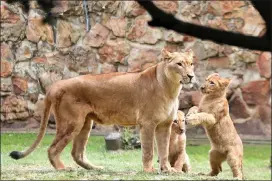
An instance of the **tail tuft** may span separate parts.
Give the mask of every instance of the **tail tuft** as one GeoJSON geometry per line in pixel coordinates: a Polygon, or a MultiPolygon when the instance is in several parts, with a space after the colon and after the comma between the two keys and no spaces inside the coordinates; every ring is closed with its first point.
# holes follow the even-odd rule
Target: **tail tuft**
{"type": "Polygon", "coordinates": [[[24,157],[23,153],[18,151],[12,151],[9,155],[10,157],[16,160],[20,159],[24,157]]]}

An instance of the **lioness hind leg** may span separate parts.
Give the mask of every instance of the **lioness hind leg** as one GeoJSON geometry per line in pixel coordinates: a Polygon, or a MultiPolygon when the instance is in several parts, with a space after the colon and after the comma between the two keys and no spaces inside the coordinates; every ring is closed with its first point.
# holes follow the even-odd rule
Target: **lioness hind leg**
{"type": "Polygon", "coordinates": [[[96,166],[88,162],[88,160],[85,155],[86,146],[88,141],[89,135],[90,132],[92,127],[93,121],[87,117],[86,118],[86,119],[83,127],[80,132],[75,138],[73,141],[73,146],[72,153],[71,153],[74,160],[77,164],[86,169],[101,169],[104,167],[100,166],[96,166]]]}
{"type": "Polygon", "coordinates": [[[60,123],[61,124],[56,126],[58,126],[62,125],[64,127],[57,127],[57,130],[55,138],[48,150],[48,156],[51,163],[56,170],[61,170],[65,169],[65,167],[63,163],[60,159],[60,155],[63,150],[67,145],[67,144],[73,140],[75,136],[79,133],[83,125],[85,119],[77,119],[75,118],[73,119],[73,116],[69,117],[71,118],[69,119],[78,120],[75,122],[69,122],[65,120],[65,117],[57,116],[59,115],[55,114],[56,123],[60,123]]]}

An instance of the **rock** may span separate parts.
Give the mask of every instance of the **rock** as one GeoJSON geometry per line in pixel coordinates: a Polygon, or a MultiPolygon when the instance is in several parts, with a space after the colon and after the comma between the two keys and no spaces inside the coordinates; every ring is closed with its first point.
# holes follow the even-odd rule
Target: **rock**
{"type": "Polygon", "coordinates": [[[147,26],[147,21],[151,20],[152,19],[148,16],[147,16],[141,15],[143,16],[138,16],[135,20],[133,24],[128,31],[127,36],[127,38],[131,41],[142,43],[151,44],[156,44],[162,37],[162,33],[160,29],[152,28],[148,25],[147,26]]]}
{"type": "Polygon", "coordinates": [[[201,95],[200,91],[191,91],[191,93],[190,93],[192,97],[192,105],[194,106],[198,106],[202,97],[202,93],[201,95]]]}
{"type": "Polygon", "coordinates": [[[127,72],[128,68],[129,67],[121,64],[119,65],[118,66],[117,71],[120,72],[127,72]]]}
{"type": "Polygon", "coordinates": [[[30,62],[19,62],[14,65],[13,74],[15,76],[23,77],[27,76],[27,73],[30,68],[29,63],[30,62]]]}
{"type": "Polygon", "coordinates": [[[173,43],[169,44],[171,43],[166,43],[166,44],[163,48],[167,50],[168,51],[173,53],[174,52],[182,52],[183,49],[184,48],[176,44],[171,44],[173,43]]]}
{"type": "Polygon", "coordinates": [[[254,70],[247,69],[243,71],[243,83],[245,84],[252,81],[260,80],[261,78],[259,72],[255,70],[254,70]]]}
{"type": "Polygon", "coordinates": [[[271,76],[271,53],[269,52],[263,52],[260,56],[256,63],[257,63],[258,70],[261,76],[266,78],[270,78],[271,76]]]}
{"type": "Polygon", "coordinates": [[[116,66],[112,65],[114,64],[105,63],[103,64],[102,65],[101,73],[107,73],[116,72],[117,71],[116,66]]]}
{"type": "Polygon", "coordinates": [[[230,114],[235,118],[246,118],[250,117],[251,114],[249,108],[248,109],[247,105],[243,99],[241,90],[239,89],[237,89],[229,101],[230,114]]]}
{"type": "Polygon", "coordinates": [[[208,12],[215,15],[220,16],[221,16],[227,13],[230,13],[236,9],[241,7],[245,5],[245,2],[241,1],[216,1],[212,2],[209,2],[208,5],[208,12]]]}
{"type": "Polygon", "coordinates": [[[192,49],[194,52],[196,56],[197,60],[202,60],[206,59],[210,57],[214,57],[218,54],[219,50],[219,45],[216,44],[212,42],[208,41],[198,41],[193,45],[192,49]]]}
{"type": "Polygon", "coordinates": [[[191,92],[188,92],[182,91],[179,96],[179,109],[184,109],[192,107],[192,97],[190,93],[191,92]]]}
{"type": "Polygon", "coordinates": [[[164,32],[164,37],[165,41],[173,43],[179,43],[184,41],[184,36],[172,30],[169,30],[164,32]]]}
{"type": "Polygon", "coordinates": [[[141,7],[139,3],[134,1],[126,1],[122,2],[124,3],[124,12],[127,17],[135,17],[141,15],[142,15],[147,11],[142,7],[141,7]]]}
{"type": "Polygon", "coordinates": [[[108,28],[112,31],[115,36],[121,37],[125,37],[126,32],[127,28],[128,21],[127,18],[123,17],[120,18],[112,17],[111,18],[106,24],[107,28],[108,28]]]}
{"type": "Polygon", "coordinates": [[[241,29],[244,34],[248,34],[254,36],[261,36],[261,34],[265,29],[265,23],[261,16],[260,15],[251,4],[244,13],[243,16],[243,18],[245,21],[243,28],[241,29]]]}
{"type": "Polygon", "coordinates": [[[130,46],[127,41],[121,40],[110,40],[106,42],[106,43],[103,47],[99,49],[98,53],[100,57],[100,61],[104,63],[104,62],[113,63],[118,62],[124,64],[126,59],[130,52],[131,47],[130,46]]]}
{"type": "Polygon", "coordinates": [[[40,82],[43,89],[47,91],[50,85],[51,85],[55,82],[62,79],[62,76],[58,74],[55,72],[45,72],[43,73],[39,76],[39,78],[40,82]]]}
{"type": "Polygon", "coordinates": [[[12,74],[13,64],[5,60],[1,60],[1,71],[0,76],[3,77],[7,77],[11,75],[12,74]]]}
{"type": "Polygon", "coordinates": [[[3,77],[7,77],[11,75],[12,73],[13,66],[14,56],[9,45],[3,42],[2,44],[1,42],[1,72],[0,76],[3,77]]]}
{"type": "Polygon", "coordinates": [[[13,92],[17,95],[21,95],[26,93],[28,88],[28,86],[27,79],[22,77],[14,76],[13,78],[12,76],[13,92]]]}
{"type": "Polygon", "coordinates": [[[117,11],[120,3],[122,2],[119,1],[89,1],[88,3],[89,11],[92,12],[101,12],[99,13],[104,12],[114,14],[116,14],[117,11]]]}
{"type": "Polygon", "coordinates": [[[260,105],[267,104],[269,99],[270,91],[270,82],[266,80],[260,80],[256,81],[252,81],[241,87],[243,98],[247,104],[252,105],[260,105]]]}
{"type": "MultiPolygon", "coordinates": [[[[39,57],[45,56],[45,54],[50,53],[53,51],[54,47],[48,43],[43,41],[39,41],[37,45],[38,53],[37,51],[37,56],[41,56],[39,57]]],[[[32,60],[33,62],[33,59],[32,60]]]]}
{"type": "Polygon", "coordinates": [[[38,13],[38,12],[34,10],[30,10],[28,18],[28,24],[26,30],[26,36],[28,40],[36,43],[40,41],[40,40],[45,41],[53,46],[54,42],[53,30],[51,26],[42,22],[43,18],[43,16],[38,13]]]}
{"type": "Polygon", "coordinates": [[[102,25],[98,23],[96,23],[86,35],[83,41],[84,45],[94,47],[99,47],[103,46],[103,45],[106,41],[109,34],[109,30],[105,27],[102,25]]]}
{"type": "Polygon", "coordinates": [[[154,1],[154,3],[157,7],[161,9],[165,12],[172,14],[176,14],[178,11],[179,6],[178,1],[154,1]]]}
{"type": "Polygon", "coordinates": [[[72,15],[76,16],[83,15],[84,11],[83,13],[82,1],[53,1],[54,5],[54,8],[52,8],[51,13],[55,15],[62,15],[67,16],[72,15]]]}
{"type": "Polygon", "coordinates": [[[208,69],[224,68],[229,68],[230,64],[230,62],[228,57],[216,57],[214,58],[208,58],[207,70],[208,69]]]}
{"type": "Polygon", "coordinates": [[[70,53],[72,56],[71,60],[68,61],[70,62],[66,62],[67,67],[72,70],[80,74],[90,73],[94,74],[98,73],[97,70],[98,65],[98,61],[97,52],[92,49],[90,50],[85,48],[81,46],[74,46],[70,51],[70,53]]]}
{"type": "MultiPolygon", "coordinates": [[[[264,135],[264,131],[263,130],[261,121],[257,119],[251,119],[242,123],[236,123],[235,126],[236,129],[239,134],[246,135],[264,135]]],[[[235,123],[235,120],[232,121],[235,123]]]]}
{"type": "Polygon", "coordinates": [[[82,24],[78,18],[75,19],[66,21],[64,20],[58,20],[57,22],[56,37],[56,41],[57,47],[61,48],[65,48],[69,47],[74,44],[78,41],[81,35],[83,36],[84,28],[83,24],[82,24]]]}
{"type": "Polygon", "coordinates": [[[1,112],[3,115],[4,120],[14,120],[14,119],[18,120],[27,118],[29,115],[27,109],[27,103],[24,99],[23,97],[14,95],[12,95],[5,98],[1,107],[1,112]]]}
{"type": "Polygon", "coordinates": [[[12,10],[8,8],[7,4],[4,2],[2,2],[1,5],[1,23],[16,24],[19,20],[20,22],[20,16],[12,11],[12,10]]]}
{"type": "Polygon", "coordinates": [[[1,42],[6,41],[16,41],[23,38],[24,36],[25,29],[26,23],[23,17],[19,15],[18,9],[20,8],[16,7],[12,8],[10,5],[5,2],[1,1],[1,39],[0,37],[1,42]]]}
{"type": "Polygon", "coordinates": [[[258,110],[259,116],[262,122],[267,125],[271,125],[271,106],[266,104],[267,105],[262,105],[258,106],[258,110]]]}
{"type": "Polygon", "coordinates": [[[22,61],[25,60],[32,58],[34,54],[37,49],[36,45],[35,44],[30,42],[26,40],[22,41],[22,42],[20,46],[16,51],[16,60],[22,61]]]}
{"type": "Polygon", "coordinates": [[[11,77],[5,78],[1,77],[1,99],[3,95],[4,96],[10,95],[13,90],[12,89],[12,84],[11,77]]]}
{"type": "Polygon", "coordinates": [[[142,48],[133,48],[130,53],[130,54],[128,58],[128,67],[129,65],[128,71],[138,71],[143,70],[143,67],[146,63],[150,63],[155,64],[158,62],[158,56],[160,55],[160,51],[158,50],[151,49],[147,48],[146,49],[142,48]]]}
{"type": "Polygon", "coordinates": [[[15,60],[14,57],[14,56],[11,49],[12,49],[9,45],[4,42],[1,42],[1,61],[4,60],[11,62],[15,60]]]}
{"type": "Polygon", "coordinates": [[[182,91],[179,96],[179,102],[180,100],[179,109],[185,109],[190,108],[194,106],[198,106],[202,96],[200,92],[201,91],[182,91]]]}

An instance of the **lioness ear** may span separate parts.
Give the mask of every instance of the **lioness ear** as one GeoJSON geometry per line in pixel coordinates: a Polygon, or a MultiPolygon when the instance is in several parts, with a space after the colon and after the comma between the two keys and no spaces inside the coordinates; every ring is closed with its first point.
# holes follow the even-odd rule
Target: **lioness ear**
{"type": "Polygon", "coordinates": [[[162,49],[161,54],[164,61],[169,61],[172,57],[172,53],[168,52],[166,49],[162,49]]]}
{"type": "Polygon", "coordinates": [[[191,59],[193,59],[195,55],[192,49],[189,49],[185,51],[188,55],[190,58],[191,59]]]}

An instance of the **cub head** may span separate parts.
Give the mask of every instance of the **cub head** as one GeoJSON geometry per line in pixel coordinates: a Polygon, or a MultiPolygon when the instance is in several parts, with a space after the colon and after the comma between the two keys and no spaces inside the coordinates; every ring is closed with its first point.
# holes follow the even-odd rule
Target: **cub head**
{"type": "Polygon", "coordinates": [[[193,62],[194,54],[192,50],[191,49],[187,51],[182,53],[180,52],[175,52],[171,53],[164,49],[163,49],[161,53],[163,61],[166,62],[166,67],[165,71],[167,78],[176,83],[181,84],[187,84],[192,83],[192,80],[195,76],[194,71],[194,67],[193,62]]]}
{"type": "Polygon", "coordinates": [[[231,80],[227,78],[224,78],[220,77],[218,73],[214,73],[210,75],[206,78],[206,79],[204,84],[202,85],[200,89],[203,94],[216,95],[221,95],[225,93],[229,85],[231,80]]]}
{"type": "Polygon", "coordinates": [[[185,133],[186,129],[185,124],[185,115],[182,111],[178,110],[177,117],[177,119],[173,121],[172,128],[172,132],[176,133],[177,134],[181,134],[185,133]]]}

